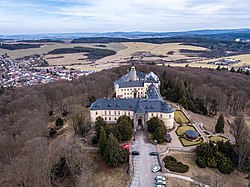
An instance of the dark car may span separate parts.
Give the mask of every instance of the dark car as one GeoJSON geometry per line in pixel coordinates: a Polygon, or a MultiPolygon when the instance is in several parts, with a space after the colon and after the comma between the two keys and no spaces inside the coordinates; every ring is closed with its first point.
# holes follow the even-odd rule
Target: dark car
{"type": "Polygon", "coordinates": [[[167,143],[171,143],[172,139],[170,134],[166,134],[165,139],[167,143]]]}
{"type": "Polygon", "coordinates": [[[139,151],[132,151],[132,155],[140,155],[139,151]]]}
{"type": "Polygon", "coordinates": [[[150,155],[153,156],[158,156],[158,152],[150,152],[150,155]]]}

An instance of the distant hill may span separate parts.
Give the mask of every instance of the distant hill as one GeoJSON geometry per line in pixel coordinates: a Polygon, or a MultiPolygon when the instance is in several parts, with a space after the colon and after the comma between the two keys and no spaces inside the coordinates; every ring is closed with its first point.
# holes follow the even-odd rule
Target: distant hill
{"type": "Polygon", "coordinates": [[[9,35],[0,35],[0,38],[19,40],[34,40],[43,39],[62,40],[66,40],[70,41],[79,38],[105,37],[119,38],[132,39],[137,39],[150,37],[167,37],[188,36],[203,36],[215,38],[218,36],[219,37],[225,37],[225,39],[231,40],[237,38],[238,35],[241,38],[242,35],[244,39],[250,39],[249,36],[250,32],[250,28],[245,28],[243,29],[222,29],[200,30],[187,31],[177,32],[142,32],[138,31],[128,32],[115,32],[93,33],[85,33],[87,32],[79,33],[65,33],[43,34],[31,34],[9,35]],[[231,36],[234,35],[234,37],[231,36]]]}
{"type": "Polygon", "coordinates": [[[46,39],[38,39],[34,40],[20,40],[16,41],[19,42],[34,43],[44,43],[42,42],[51,43],[49,42],[54,43],[65,43],[65,41],[60,40],[46,39]]]}

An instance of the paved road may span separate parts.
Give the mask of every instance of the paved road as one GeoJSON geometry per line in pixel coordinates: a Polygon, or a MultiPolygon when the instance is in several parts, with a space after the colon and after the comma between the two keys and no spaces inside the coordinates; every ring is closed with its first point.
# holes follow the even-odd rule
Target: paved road
{"type": "Polygon", "coordinates": [[[155,181],[154,177],[160,172],[154,173],[150,170],[154,167],[159,165],[158,161],[156,156],[150,156],[149,153],[152,152],[156,152],[158,148],[154,145],[148,142],[144,132],[145,131],[141,130],[137,132],[136,139],[133,145],[132,146],[132,151],[139,151],[141,155],[137,156],[133,156],[134,172],[133,181],[132,179],[131,187],[152,187],[155,185],[155,181]]]}

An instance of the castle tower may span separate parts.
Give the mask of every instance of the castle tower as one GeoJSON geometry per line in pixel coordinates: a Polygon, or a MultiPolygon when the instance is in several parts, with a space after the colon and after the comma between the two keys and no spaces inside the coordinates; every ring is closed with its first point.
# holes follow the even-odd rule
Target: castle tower
{"type": "Polygon", "coordinates": [[[134,66],[132,66],[130,72],[130,81],[136,81],[136,71],[134,66]]]}

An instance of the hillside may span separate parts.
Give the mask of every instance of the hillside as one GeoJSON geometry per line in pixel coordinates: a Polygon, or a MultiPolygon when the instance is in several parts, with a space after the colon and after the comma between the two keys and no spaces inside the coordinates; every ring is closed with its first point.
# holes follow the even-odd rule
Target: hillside
{"type": "MultiPolygon", "coordinates": [[[[72,121],[77,114],[82,113],[88,118],[88,111],[87,107],[93,99],[103,97],[111,97],[113,94],[113,81],[125,73],[130,66],[123,66],[121,67],[102,71],[70,82],[66,81],[61,81],[44,85],[31,86],[7,90],[3,92],[0,98],[0,161],[1,165],[0,176],[0,182],[1,186],[16,186],[21,184],[27,186],[47,186],[55,181],[51,176],[51,170],[54,165],[60,161],[61,155],[71,159],[72,163],[75,158],[80,163],[83,168],[90,168],[85,170],[80,174],[76,173],[76,182],[90,186],[98,186],[94,180],[86,174],[91,174],[97,170],[100,163],[95,161],[98,157],[97,152],[87,151],[79,152],[80,148],[76,140],[80,137],[73,133],[72,121]],[[49,129],[54,125],[55,121],[59,117],[63,118],[66,126],[58,130],[58,134],[49,138],[49,129]],[[62,117],[63,110],[70,112],[64,117],[62,117]],[[68,153],[74,153],[73,155],[68,153]]],[[[194,98],[199,98],[209,103],[212,98],[218,99],[219,105],[219,110],[234,114],[244,112],[244,109],[249,108],[250,94],[250,77],[245,75],[225,71],[221,71],[197,68],[188,68],[162,67],[149,65],[135,67],[141,71],[148,72],[152,71],[162,77],[163,73],[172,80],[178,81],[179,80],[186,81],[188,85],[192,88],[192,94],[194,98]]],[[[91,143],[92,130],[84,137],[91,143]]],[[[88,143],[84,147],[91,145],[88,143]]],[[[102,175],[107,176],[108,174],[102,175]]]]}

